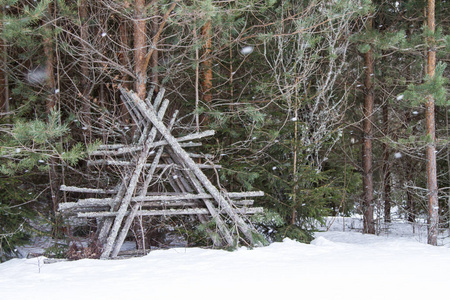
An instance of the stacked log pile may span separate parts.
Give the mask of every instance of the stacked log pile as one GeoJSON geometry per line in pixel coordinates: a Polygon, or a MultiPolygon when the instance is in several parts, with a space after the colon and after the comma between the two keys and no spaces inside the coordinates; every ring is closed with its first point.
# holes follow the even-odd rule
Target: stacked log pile
{"type": "Polygon", "coordinates": [[[217,232],[209,232],[215,247],[233,247],[237,244],[236,234],[242,233],[241,240],[245,240],[248,244],[253,245],[255,230],[242,215],[261,213],[263,208],[252,208],[253,200],[248,198],[262,196],[263,192],[242,192],[232,193],[215,187],[202,170],[209,168],[220,169],[219,164],[194,162],[203,159],[209,160],[210,156],[189,153],[185,150],[202,144],[193,141],[215,134],[212,130],[190,134],[176,139],[171,132],[177,118],[177,110],[166,127],[163,121],[170,101],[164,99],[164,88],[159,92],[152,102],[150,97],[142,100],[133,92],[120,88],[123,102],[136,125],[135,143],[131,145],[113,144],[102,145],[97,150],[90,153],[89,165],[106,165],[120,168],[122,176],[119,183],[108,189],[103,189],[67,186],[61,186],[62,191],[85,194],[96,194],[95,198],[80,199],[76,202],[61,203],[59,209],[61,213],[82,218],[96,218],[100,227],[98,240],[103,245],[101,259],[117,256],[135,218],[141,216],[195,215],[201,223],[208,223],[211,219],[216,223],[217,232]],[[165,177],[171,191],[153,192],[149,187],[156,185],[165,177]],[[236,227],[237,231],[229,230],[236,227]]]}

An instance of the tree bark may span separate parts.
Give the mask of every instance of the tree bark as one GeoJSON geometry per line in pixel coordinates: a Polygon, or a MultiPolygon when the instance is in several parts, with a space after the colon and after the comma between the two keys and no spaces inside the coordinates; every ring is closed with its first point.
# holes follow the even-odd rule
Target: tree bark
{"type": "MultiPolygon", "coordinates": [[[[202,100],[206,106],[210,106],[212,99],[212,80],[213,76],[212,69],[212,60],[211,56],[212,38],[212,26],[211,19],[208,19],[204,26],[203,26],[201,31],[203,39],[205,41],[203,54],[202,57],[202,63],[201,61],[203,76],[201,85],[202,87],[202,100]]],[[[204,115],[202,118],[203,123],[207,122],[208,118],[204,115]]]]}
{"type": "MultiPolygon", "coordinates": [[[[1,54],[0,61],[0,117],[2,117],[2,113],[8,114],[9,110],[9,97],[8,80],[6,68],[7,64],[6,57],[7,59],[7,48],[4,40],[0,37],[0,56],[1,54]]],[[[0,13],[2,19],[0,23],[0,33],[3,32],[3,7],[0,13]]]]}
{"type": "Polygon", "coordinates": [[[86,143],[90,143],[92,138],[91,119],[91,104],[89,100],[90,88],[89,72],[89,68],[87,59],[88,55],[87,42],[88,38],[87,17],[88,19],[87,5],[86,0],[81,0],[79,7],[79,15],[81,23],[80,32],[80,36],[82,40],[83,58],[81,62],[81,84],[82,110],[82,120],[87,129],[84,131],[85,141],[86,143]]]}
{"type": "MultiPolygon", "coordinates": [[[[129,53],[130,42],[128,28],[129,28],[128,24],[126,20],[120,20],[119,27],[120,47],[119,58],[120,64],[124,67],[128,67],[131,65],[128,53],[129,53]]],[[[120,102],[119,107],[120,105],[121,118],[124,122],[128,124],[131,122],[129,113],[125,105],[122,101],[118,101],[120,102]]],[[[124,88],[128,89],[130,88],[129,81],[129,77],[126,72],[122,72],[120,83],[124,88]]]]}
{"type": "MultiPolygon", "coordinates": [[[[54,46],[52,41],[52,37],[49,35],[44,38],[44,54],[46,58],[46,62],[45,69],[47,81],[47,86],[49,94],[47,101],[46,107],[48,114],[56,105],[56,82],[54,72],[54,62],[55,58],[54,51],[54,46]]],[[[52,18],[53,10],[51,2],[48,6],[48,16],[50,20],[52,18]]]]}
{"type": "Polygon", "coordinates": [[[134,42],[135,74],[136,78],[135,89],[137,94],[140,99],[145,99],[146,95],[146,89],[147,77],[145,57],[146,55],[146,40],[147,36],[146,33],[145,8],[145,0],[136,0],[135,3],[134,35],[134,42]]]}
{"type": "MultiPolygon", "coordinates": [[[[48,90],[48,96],[46,106],[47,113],[50,114],[52,110],[56,109],[58,91],[57,90],[54,67],[55,63],[55,48],[51,34],[48,32],[46,37],[44,37],[44,54],[47,59],[45,69],[47,82],[45,83],[48,90]]],[[[57,168],[58,163],[56,157],[51,157],[49,161],[49,182],[53,212],[57,221],[56,214],[60,200],[59,193],[60,179],[58,175],[57,168]]],[[[48,19],[52,21],[53,17],[54,8],[52,3],[50,3],[47,8],[48,19]]],[[[54,230],[59,231],[59,224],[54,224],[54,230]]],[[[49,27],[51,25],[44,25],[49,27]]],[[[47,29],[51,31],[50,27],[47,29]]]]}
{"type": "MultiPolygon", "coordinates": [[[[384,220],[387,224],[391,222],[391,172],[389,158],[390,155],[389,146],[387,143],[383,143],[383,187],[384,209],[384,220]]],[[[383,108],[383,120],[384,134],[386,137],[389,133],[389,105],[387,101],[383,108]]]]}
{"type": "MultiPolygon", "coordinates": [[[[374,74],[373,51],[372,46],[369,51],[364,54],[365,70],[365,79],[364,83],[366,92],[364,100],[363,141],[362,166],[363,164],[363,219],[364,227],[363,229],[364,233],[374,234],[375,230],[373,214],[374,209],[373,206],[373,177],[372,154],[373,126],[373,117],[374,95],[373,80],[374,74]]],[[[368,25],[368,30],[372,30],[372,18],[369,16],[368,25]]]]}
{"type": "MultiPolygon", "coordinates": [[[[429,219],[428,220],[428,244],[437,245],[438,227],[439,220],[438,203],[437,171],[436,168],[436,154],[435,119],[435,104],[433,96],[429,95],[426,100],[426,126],[428,141],[426,153],[427,162],[426,166],[427,172],[428,206],[429,219]]],[[[430,46],[427,53],[427,74],[430,78],[435,75],[436,57],[436,51],[434,45],[434,41],[431,37],[429,41],[430,46]]],[[[427,25],[429,30],[434,33],[435,31],[435,0],[428,0],[427,11],[427,25]]]]}
{"type": "MultiPolygon", "coordinates": [[[[159,86],[158,88],[159,80],[159,72],[157,68],[158,66],[159,53],[157,49],[157,45],[153,45],[155,48],[150,59],[151,75],[151,82],[155,88],[154,91],[155,93],[159,92],[159,86]]],[[[153,18],[151,23],[153,36],[156,37],[158,33],[159,29],[159,25],[157,19],[158,18],[153,18]]],[[[155,6],[156,15],[157,14],[159,14],[157,7],[155,6]]],[[[153,43],[157,42],[159,42],[154,40],[153,43]]]]}

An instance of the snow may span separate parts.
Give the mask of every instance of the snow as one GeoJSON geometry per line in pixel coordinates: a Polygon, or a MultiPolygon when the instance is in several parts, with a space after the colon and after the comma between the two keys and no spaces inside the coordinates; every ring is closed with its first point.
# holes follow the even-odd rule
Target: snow
{"type": "Polygon", "coordinates": [[[45,67],[41,66],[29,71],[26,76],[26,79],[29,83],[34,84],[43,84],[48,78],[47,73],[45,69],[45,67]]]}
{"type": "Polygon", "coordinates": [[[233,252],[196,248],[178,248],[166,250],[154,250],[144,257],[115,260],[88,260],[68,261],[44,264],[44,257],[28,259],[14,259],[0,264],[0,299],[7,299],[136,299],[255,299],[282,299],[288,297],[299,299],[430,299],[434,298],[445,299],[448,294],[448,283],[450,279],[450,241],[440,239],[441,246],[429,246],[423,242],[425,226],[417,227],[414,235],[411,224],[399,222],[384,226],[378,235],[364,235],[359,232],[362,220],[353,218],[329,218],[329,231],[316,233],[314,241],[310,244],[303,244],[289,239],[264,247],[252,249],[241,248],[233,252]]]}
{"type": "Polygon", "coordinates": [[[241,50],[241,53],[245,55],[252,53],[254,51],[254,47],[252,46],[245,46],[247,47],[243,47],[241,50]]]}

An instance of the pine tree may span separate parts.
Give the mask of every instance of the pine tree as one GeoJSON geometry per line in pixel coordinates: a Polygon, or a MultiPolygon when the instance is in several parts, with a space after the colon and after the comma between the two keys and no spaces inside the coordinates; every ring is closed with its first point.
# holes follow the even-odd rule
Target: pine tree
{"type": "MultiPolygon", "coordinates": [[[[427,137],[429,138],[429,142],[427,146],[427,177],[428,199],[429,222],[428,233],[428,244],[437,245],[438,227],[439,223],[437,175],[436,164],[436,153],[435,114],[435,100],[433,95],[429,95],[425,104],[426,110],[426,119],[427,137]]],[[[431,78],[435,77],[436,59],[436,51],[434,48],[434,41],[432,37],[427,41],[429,45],[427,60],[427,75],[431,78]]],[[[427,27],[431,34],[435,33],[435,0],[428,0],[427,13],[427,27]]]]}

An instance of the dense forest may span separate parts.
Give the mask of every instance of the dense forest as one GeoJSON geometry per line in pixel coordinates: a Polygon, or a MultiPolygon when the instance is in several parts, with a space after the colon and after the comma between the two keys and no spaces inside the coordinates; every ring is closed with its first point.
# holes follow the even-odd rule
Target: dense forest
{"type": "MultiPolygon", "coordinates": [[[[108,166],[87,164],[90,153],[109,141],[131,144],[136,127],[120,98],[119,87],[135,91],[141,99],[164,88],[172,110],[179,109],[181,117],[173,129],[179,133],[213,129],[216,135],[204,141],[198,152],[212,154],[211,160],[221,164],[220,172],[212,170],[207,174],[225,189],[243,191],[262,190],[266,195],[255,200],[255,205],[264,207],[264,215],[254,215],[251,222],[268,241],[276,241],[286,237],[307,242],[324,216],[359,214],[364,219],[364,233],[376,234],[382,222],[391,222],[393,214],[409,222],[428,221],[428,243],[435,245],[439,230],[448,230],[450,221],[450,148],[448,85],[450,52],[450,2],[443,0],[292,0],[188,1],[148,0],[0,0],[0,235],[2,260],[14,255],[14,248],[35,236],[51,237],[55,245],[47,250],[54,255],[66,255],[71,240],[83,237],[95,241],[96,220],[78,226],[68,225],[58,212],[58,204],[77,198],[76,194],[60,190],[60,185],[101,187],[122,176],[108,166]]],[[[150,217],[145,219],[147,232],[139,232],[149,244],[164,245],[175,233],[192,245],[209,245],[204,229],[187,217],[150,217]]]]}

